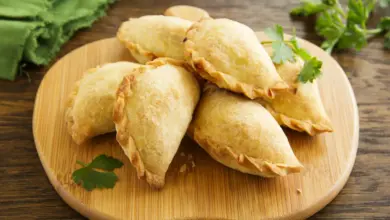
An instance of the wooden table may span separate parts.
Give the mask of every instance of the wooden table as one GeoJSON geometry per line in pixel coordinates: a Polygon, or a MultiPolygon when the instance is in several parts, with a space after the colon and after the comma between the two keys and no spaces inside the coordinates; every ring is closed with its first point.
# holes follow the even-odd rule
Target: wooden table
{"type": "MultiPolygon", "coordinates": [[[[334,57],[349,74],[349,78],[355,92],[359,107],[360,123],[360,137],[358,154],[355,165],[350,178],[345,187],[332,203],[314,216],[318,218],[385,218],[390,216],[390,56],[390,52],[383,50],[382,38],[371,40],[368,46],[358,53],[352,52],[333,53],[334,57]]],[[[29,66],[25,69],[31,75],[31,82],[24,76],[19,77],[15,82],[0,81],[0,219],[84,219],[63,202],[49,182],[44,172],[36,152],[32,132],[32,116],[35,96],[39,85],[47,69],[29,66]]],[[[62,49],[59,58],[76,48],[93,41],[114,36],[121,22],[127,20],[130,16],[136,17],[148,14],[161,14],[167,7],[177,4],[191,4],[205,9],[214,17],[227,17],[244,23],[256,30],[261,30],[276,23],[283,25],[287,33],[292,33],[292,26],[296,27],[298,36],[320,45],[321,39],[315,35],[313,25],[292,19],[287,12],[296,5],[298,1],[286,0],[261,1],[257,0],[221,0],[217,1],[203,0],[172,1],[166,0],[153,1],[149,0],[138,0],[126,1],[122,0],[114,4],[108,12],[108,16],[96,22],[92,28],[78,32],[62,49]]],[[[384,14],[390,14],[390,10],[382,10],[373,15],[377,18],[384,14]]]]}

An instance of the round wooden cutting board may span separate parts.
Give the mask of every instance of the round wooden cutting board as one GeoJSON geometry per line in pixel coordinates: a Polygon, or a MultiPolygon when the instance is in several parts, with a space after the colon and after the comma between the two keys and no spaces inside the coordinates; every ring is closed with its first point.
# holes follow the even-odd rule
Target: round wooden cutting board
{"type": "MultiPolygon", "coordinates": [[[[279,178],[268,179],[244,174],[226,167],[215,161],[189,138],[185,137],[167,173],[165,187],[159,191],[153,190],[143,181],[138,180],[134,169],[116,141],[114,133],[95,138],[80,147],[74,143],[67,131],[64,119],[64,110],[68,96],[74,84],[82,75],[85,70],[106,63],[125,60],[132,60],[128,52],[115,38],[98,41],[84,46],[65,56],[50,69],[42,81],[36,97],[33,119],[33,131],[38,154],[51,183],[62,198],[72,207],[83,215],[92,219],[262,219],[299,219],[308,217],[321,209],[337,195],[347,181],[355,160],[358,142],[359,126],[357,106],[351,86],[345,74],[336,61],[318,47],[301,39],[301,45],[323,61],[323,74],[319,81],[322,100],[334,126],[334,132],[313,137],[286,129],[287,135],[297,157],[305,167],[304,172],[279,178]],[[76,164],[76,160],[88,162],[100,154],[110,155],[124,162],[124,166],[116,170],[119,180],[113,189],[97,189],[89,192],[72,182],[71,173],[81,167],[76,164]],[[184,172],[179,172],[181,166],[189,161],[190,156],[196,165],[193,169],[191,163],[187,165],[188,169],[184,172]]],[[[263,34],[258,35],[263,39],[263,34]]]]}

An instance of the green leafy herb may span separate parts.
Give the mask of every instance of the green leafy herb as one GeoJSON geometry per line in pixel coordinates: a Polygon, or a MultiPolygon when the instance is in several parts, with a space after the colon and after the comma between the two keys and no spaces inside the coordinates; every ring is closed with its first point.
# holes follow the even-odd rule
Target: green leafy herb
{"type": "Polygon", "coordinates": [[[99,155],[101,156],[96,157],[88,166],[92,168],[105,170],[106,171],[112,171],[116,168],[119,168],[123,166],[123,163],[120,161],[112,157],[104,155],[99,155]]]}
{"type": "Polygon", "coordinates": [[[293,53],[290,47],[283,42],[273,42],[272,45],[273,51],[274,49],[274,55],[273,53],[272,59],[274,63],[281,64],[285,62],[286,61],[290,61],[294,60],[293,53]]]}
{"type": "Polygon", "coordinates": [[[352,25],[357,24],[361,26],[363,28],[365,28],[366,24],[371,12],[374,8],[375,4],[375,0],[348,0],[348,4],[347,25],[352,25]]]}
{"type": "Polygon", "coordinates": [[[325,40],[321,45],[321,47],[327,51],[329,53],[331,53],[333,49],[336,45],[343,34],[346,27],[343,23],[342,18],[342,16],[338,11],[334,10],[328,10],[320,15],[317,20],[315,28],[318,34],[318,35],[322,36],[325,40]]]}
{"type": "Polygon", "coordinates": [[[274,63],[281,64],[287,61],[292,61],[294,60],[294,56],[293,52],[289,46],[284,42],[283,28],[279,25],[275,25],[275,28],[267,28],[265,32],[273,41],[272,43],[272,47],[274,52],[272,56],[272,59],[274,63]]]}
{"type": "Polygon", "coordinates": [[[89,191],[90,191],[96,188],[113,188],[118,179],[118,178],[114,172],[112,172],[115,168],[119,168],[123,166],[123,163],[115,158],[104,155],[100,155],[94,159],[91,163],[87,164],[80,161],[76,162],[83,167],[72,173],[72,177],[73,181],[77,184],[81,184],[82,187],[89,191]],[[95,169],[99,169],[107,172],[98,171],[95,169]]]}
{"type": "Polygon", "coordinates": [[[324,38],[324,40],[321,46],[324,49],[329,53],[331,53],[333,49],[352,49],[359,50],[366,45],[368,39],[387,30],[385,27],[388,23],[387,18],[383,18],[383,25],[382,23],[375,29],[367,29],[366,24],[367,23],[371,13],[374,9],[377,2],[376,0],[349,0],[348,3],[347,14],[345,11],[338,1],[339,0],[310,0],[312,1],[302,0],[301,6],[292,10],[290,14],[307,16],[308,15],[317,14],[317,18],[315,27],[317,34],[324,38]]]}
{"type": "Polygon", "coordinates": [[[328,2],[324,2],[320,0],[303,0],[301,6],[292,9],[291,13],[292,15],[296,15],[307,16],[319,13],[324,11],[330,7],[330,5],[325,3],[330,3],[328,2]]]}
{"type": "Polygon", "coordinates": [[[337,43],[337,48],[340,49],[355,49],[358,51],[367,44],[366,34],[365,34],[364,30],[360,29],[357,24],[353,26],[349,27],[344,31],[344,32],[337,43]]]}
{"type": "Polygon", "coordinates": [[[298,76],[298,80],[301,82],[305,83],[311,81],[309,82],[313,82],[321,73],[322,62],[317,59],[316,57],[312,57],[310,60],[306,61],[305,62],[304,66],[298,76]]]}
{"type": "Polygon", "coordinates": [[[386,49],[390,49],[390,30],[385,36],[384,45],[386,49]]]}
{"type": "Polygon", "coordinates": [[[378,28],[382,29],[383,30],[389,31],[390,29],[390,16],[385,17],[381,18],[381,20],[378,26],[378,28]]]}
{"type": "Polygon", "coordinates": [[[295,33],[294,34],[291,40],[290,39],[290,44],[292,48],[294,53],[299,56],[305,61],[309,60],[311,59],[311,55],[304,49],[300,47],[296,38],[295,33]]]}
{"type": "Polygon", "coordinates": [[[367,44],[367,39],[372,36],[373,33],[378,33],[382,31],[376,29],[372,30],[367,30],[366,26],[369,16],[375,5],[375,0],[365,0],[367,1],[359,0],[350,0],[348,3],[348,8],[349,8],[347,16],[347,23],[346,28],[343,34],[340,38],[337,47],[340,49],[355,49],[359,51],[361,48],[367,44]]]}
{"type": "Polygon", "coordinates": [[[293,32],[293,37],[289,40],[285,40],[283,36],[284,36],[283,28],[279,25],[275,25],[275,28],[267,28],[265,32],[273,41],[264,41],[260,43],[265,44],[272,44],[273,52],[272,58],[274,63],[278,64],[282,63],[286,61],[295,61],[294,56],[298,56],[302,58],[305,62],[304,66],[299,74],[297,79],[301,82],[305,83],[309,82],[313,82],[321,73],[322,62],[317,59],[316,57],[312,57],[306,50],[300,47],[295,35],[295,28],[293,32]]]}
{"type": "Polygon", "coordinates": [[[275,25],[275,27],[273,28],[268,28],[264,30],[266,31],[264,31],[268,36],[269,37],[274,41],[283,41],[284,39],[283,27],[279,25],[275,25]]]}

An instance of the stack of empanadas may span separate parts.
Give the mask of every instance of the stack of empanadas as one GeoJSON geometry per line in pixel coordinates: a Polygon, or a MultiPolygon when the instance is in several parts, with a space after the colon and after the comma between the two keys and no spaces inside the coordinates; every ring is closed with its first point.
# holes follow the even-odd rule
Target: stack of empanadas
{"type": "Polygon", "coordinates": [[[303,167],[294,154],[286,136],[279,124],[298,131],[304,131],[311,135],[332,130],[331,124],[321,101],[316,83],[297,83],[296,79],[303,66],[301,60],[274,65],[267,51],[259,42],[253,30],[243,24],[227,19],[203,18],[193,23],[178,17],[151,15],[132,19],[122,24],[118,32],[117,36],[139,63],[122,62],[105,65],[88,71],[75,87],[70,99],[66,115],[69,131],[78,145],[93,136],[117,130],[117,140],[135,168],[140,179],[145,179],[152,187],[161,188],[164,184],[165,175],[186,131],[214,159],[227,166],[245,173],[267,177],[281,176],[300,171],[303,167]],[[199,78],[208,82],[201,88],[199,78]]]}

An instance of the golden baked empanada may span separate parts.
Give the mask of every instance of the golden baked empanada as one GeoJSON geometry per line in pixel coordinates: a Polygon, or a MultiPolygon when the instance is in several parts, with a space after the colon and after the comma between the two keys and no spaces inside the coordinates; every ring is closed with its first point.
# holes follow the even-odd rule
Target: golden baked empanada
{"type": "Polygon", "coordinates": [[[87,71],[81,79],[75,85],[67,103],[66,115],[66,119],[68,130],[75,142],[79,144],[90,138],[98,135],[115,131],[115,126],[112,119],[113,107],[115,100],[116,91],[124,76],[128,75],[135,68],[139,67],[139,64],[128,62],[118,62],[116,63],[106,64],[100,67],[93,68],[87,71]]]}
{"type": "Polygon", "coordinates": [[[208,18],[200,21],[193,24],[187,32],[184,47],[185,58],[202,77],[212,82],[220,87],[236,92],[241,93],[252,99],[259,97],[265,97],[274,98],[274,90],[281,90],[289,87],[280,77],[276,71],[271,59],[261,44],[259,43],[254,31],[245,25],[228,19],[212,19],[208,18]]]}
{"type": "Polygon", "coordinates": [[[262,105],[257,102],[211,85],[206,85],[194,117],[189,129],[188,134],[217,161],[227,166],[242,172],[267,177],[282,176],[290,173],[299,172],[303,167],[295,156],[291,148],[287,138],[282,129],[271,115],[262,105]]]}
{"type": "Polygon", "coordinates": [[[199,99],[200,93],[199,85],[193,74],[181,66],[185,62],[176,61],[166,58],[160,58],[151,62],[145,67],[139,67],[137,76],[131,75],[125,77],[118,90],[114,113],[114,120],[117,132],[117,139],[126,154],[135,168],[140,179],[145,179],[152,186],[156,188],[160,188],[164,185],[165,175],[172,160],[176,152],[192,118],[192,115],[199,99]]]}
{"type": "Polygon", "coordinates": [[[184,53],[183,55],[184,47],[183,41],[186,32],[192,23],[189,21],[176,17],[157,15],[151,15],[138,18],[132,18],[128,21],[124,22],[118,30],[117,37],[122,43],[124,43],[136,60],[141,63],[145,63],[159,57],[168,57],[181,60],[184,60],[184,53]]]}
{"type": "Polygon", "coordinates": [[[279,74],[285,82],[286,82],[292,87],[296,87],[296,92],[286,91],[281,91],[277,92],[274,99],[265,101],[260,99],[259,102],[263,104],[279,123],[294,130],[300,131],[304,131],[311,135],[323,132],[329,132],[333,131],[330,120],[323,106],[316,81],[312,83],[309,82],[305,83],[298,82],[297,78],[304,64],[303,60],[297,57],[295,62],[286,62],[283,64],[276,64],[276,68],[279,74]]]}

